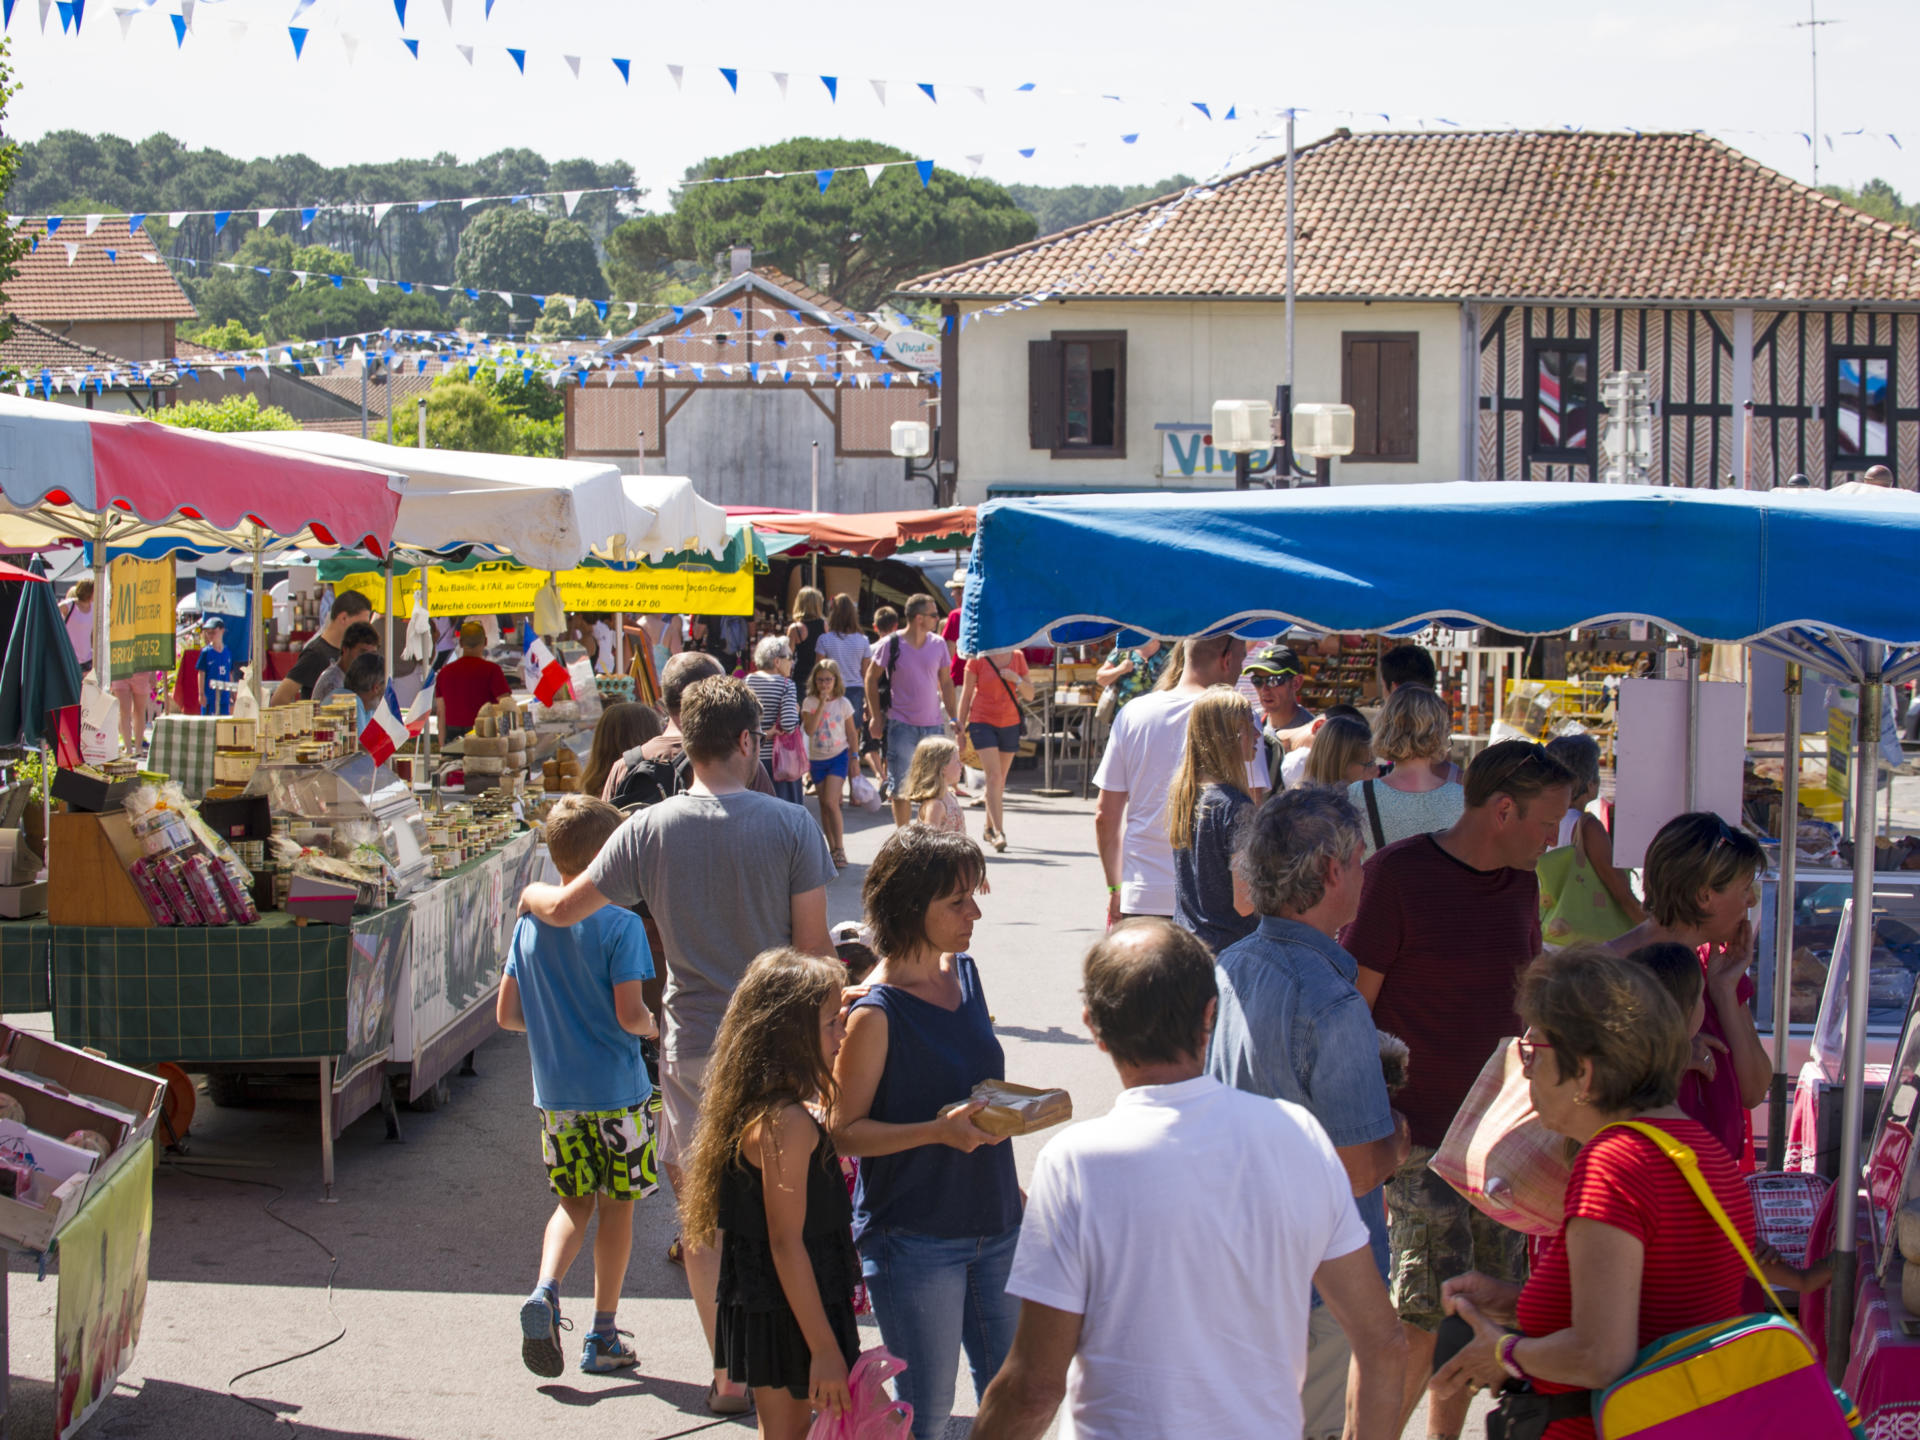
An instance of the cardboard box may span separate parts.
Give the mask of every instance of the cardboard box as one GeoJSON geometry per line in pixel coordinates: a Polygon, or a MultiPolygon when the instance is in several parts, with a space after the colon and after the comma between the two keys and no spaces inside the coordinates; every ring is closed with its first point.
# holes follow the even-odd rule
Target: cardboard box
{"type": "Polygon", "coordinates": [[[139,786],[138,776],[108,780],[64,769],[56,771],[51,791],[53,800],[65,801],[74,810],[100,813],[122,809],[126,798],[139,786]]]}
{"type": "Polygon", "coordinates": [[[43,881],[28,884],[0,886],[0,916],[15,919],[44,914],[48,906],[48,884],[43,881]]]}
{"type": "Polygon", "coordinates": [[[140,1144],[152,1138],[163,1103],[166,1083],[152,1076],[0,1023],[0,1090],[21,1102],[30,1128],[55,1141],[79,1129],[93,1129],[106,1137],[113,1148],[89,1173],[74,1175],[59,1186],[46,1207],[35,1207],[0,1195],[0,1236],[29,1249],[44,1250],[95,1189],[112,1175],[140,1144]],[[115,1108],[103,1109],[94,1096],[115,1108]]]}

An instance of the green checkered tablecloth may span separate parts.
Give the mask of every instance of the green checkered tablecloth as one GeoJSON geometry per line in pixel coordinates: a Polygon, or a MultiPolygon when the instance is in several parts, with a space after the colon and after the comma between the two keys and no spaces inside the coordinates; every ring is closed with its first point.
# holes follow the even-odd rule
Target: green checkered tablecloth
{"type": "Polygon", "coordinates": [[[17,920],[0,920],[0,1009],[9,1014],[39,1012],[50,1010],[49,977],[51,927],[42,917],[17,920]]]}
{"type": "Polygon", "coordinates": [[[180,784],[188,800],[198,801],[214,783],[217,716],[163,716],[154,722],[147,769],[165,773],[180,784]]]}
{"type": "Polygon", "coordinates": [[[53,940],[55,1034],[62,1043],[94,1047],[128,1065],[306,1058],[338,1055],[347,1049],[348,975],[352,942],[348,928],[326,924],[298,925],[290,915],[274,911],[248,927],[57,927],[53,940]]]}

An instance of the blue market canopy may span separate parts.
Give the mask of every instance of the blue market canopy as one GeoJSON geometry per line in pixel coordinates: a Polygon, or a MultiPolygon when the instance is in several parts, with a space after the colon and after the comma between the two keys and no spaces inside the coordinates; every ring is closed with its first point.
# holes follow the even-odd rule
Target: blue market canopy
{"type": "Polygon", "coordinates": [[[1023,498],[990,502],[980,509],[960,639],[970,652],[1034,642],[1076,643],[1122,628],[1168,638],[1229,630],[1256,637],[1293,625],[1329,632],[1407,632],[1433,623],[1539,634],[1641,618],[1702,641],[1757,642],[1826,673],[1850,675],[1863,666],[1866,640],[1890,647],[1882,662],[1888,681],[1920,672],[1920,604],[1912,579],[1920,554],[1920,498],[1903,492],[1715,491],[1560,483],[1460,482],[1268,491],[1023,498]]]}

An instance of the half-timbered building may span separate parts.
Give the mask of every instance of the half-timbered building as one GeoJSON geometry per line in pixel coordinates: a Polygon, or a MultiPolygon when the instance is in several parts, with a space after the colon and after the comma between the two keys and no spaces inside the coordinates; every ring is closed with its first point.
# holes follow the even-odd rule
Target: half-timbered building
{"type": "MultiPolygon", "coordinates": [[[[1773,486],[1800,472],[1821,486],[1884,462],[1907,489],[1920,482],[1920,234],[1857,212],[1705,135],[1483,132],[1336,134],[1296,154],[1296,401],[1343,401],[1356,407],[1356,451],[1333,466],[1335,483],[1476,479],[1599,480],[1610,472],[1604,392],[1619,371],[1641,377],[1648,409],[1645,480],[1652,484],[1773,486]]],[[[1272,397],[1285,372],[1285,165],[1278,161],[910,282],[903,294],[939,301],[946,316],[940,399],[961,502],[1014,492],[1230,485],[1231,463],[1206,443],[1213,400],[1272,397]]]]}

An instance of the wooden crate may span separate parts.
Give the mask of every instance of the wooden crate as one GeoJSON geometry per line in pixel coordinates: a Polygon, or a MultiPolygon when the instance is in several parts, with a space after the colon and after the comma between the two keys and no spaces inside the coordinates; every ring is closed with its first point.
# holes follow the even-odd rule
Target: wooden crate
{"type": "Polygon", "coordinates": [[[79,812],[52,815],[48,859],[49,893],[48,919],[55,925],[149,928],[155,924],[131,877],[130,866],[144,853],[124,814],[79,812]]]}

